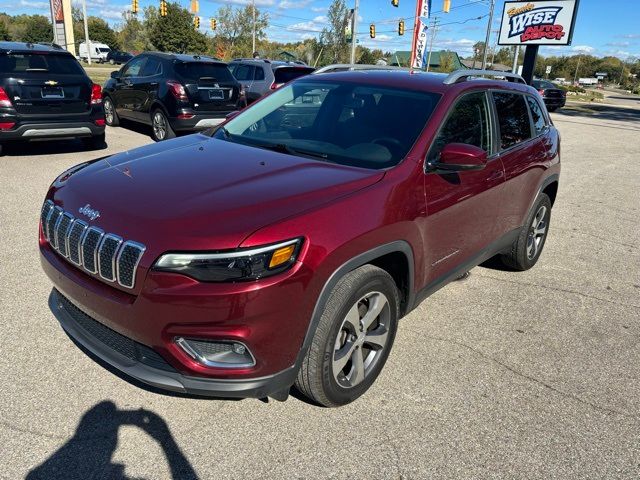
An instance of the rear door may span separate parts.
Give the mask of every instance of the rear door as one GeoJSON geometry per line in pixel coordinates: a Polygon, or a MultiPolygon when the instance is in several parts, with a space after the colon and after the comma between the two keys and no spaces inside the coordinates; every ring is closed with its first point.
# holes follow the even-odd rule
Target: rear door
{"type": "Polygon", "coordinates": [[[239,85],[231,73],[226,64],[218,62],[210,62],[199,61],[195,62],[176,62],[175,71],[184,86],[195,111],[199,113],[226,112],[236,110],[239,96],[239,85]]]}
{"type": "Polygon", "coordinates": [[[500,227],[504,232],[514,230],[521,227],[531,200],[535,195],[538,184],[538,180],[543,171],[543,163],[546,157],[546,148],[543,137],[536,134],[531,120],[525,94],[506,91],[492,91],[499,136],[499,154],[505,169],[505,182],[504,201],[501,206],[500,227]]]}
{"type": "Polygon", "coordinates": [[[436,160],[444,146],[453,143],[462,143],[476,146],[486,151],[489,157],[485,168],[478,171],[464,171],[444,174],[426,173],[424,177],[426,203],[428,215],[424,226],[426,275],[428,283],[434,283],[468,261],[472,260],[498,239],[495,223],[499,213],[504,179],[504,170],[500,158],[494,155],[494,131],[489,94],[485,91],[477,91],[463,95],[451,109],[427,155],[427,162],[436,160]]]}
{"type": "Polygon", "coordinates": [[[90,100],[92,83],[76,59],[68,53],[46,52],[12,52],[0,54],[0,73],[6,78],[4,87],[19,116],[31,117],[64,116],[75,116],[79,114],[88,114],[91,110],[90,100]]]}

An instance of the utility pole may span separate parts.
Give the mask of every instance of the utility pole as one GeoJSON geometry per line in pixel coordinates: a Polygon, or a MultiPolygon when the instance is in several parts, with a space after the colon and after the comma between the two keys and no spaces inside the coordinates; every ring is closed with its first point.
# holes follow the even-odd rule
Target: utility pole
{"type": "Polygon", "coordinates": [[[488,22],[485,42],[484,46],[484,50],[482,66],[482,70],[486,69],[487,60],[488,46],[490,40],[491,30],[493,18],[495,4],[495,0],[491,0],[489,16],[489,20],[488,22]]]}
{"type": "Polygon", "coordinates": [[[85,41],[87,52],[87,60],[89,65],[91,65],[91,43],[89,38],[88,27],[86,8],[86,0],[82,0],[82,7],[84,23],[85,41]]]}
{"type": "Polygon", "coordinates": [[[576,70],[574,76],[574,80],[573,82],[575,86],[575,84],[577,80],[578,74],[579,65],[580,65],[581,56],[578,56],[578,62],[577,60],[576,70]]]}
{"type": "Polygon", "coordinates": [[[255,4],[255,0],[252,0],[252,11],[253,25],[252,46],[252,57],[256,50],[256,19],[255,4]]]}
{"type": "Polygon", "coordinates": [[[432,54],[433,43],[436,35],[438,18],[434,16],[433,30],[430,42],[428,57],[427,59],[426,72],[429,72],[431,56],[432,54]]]}
{"type": "Polygon", "coordinates": [[[355,64],[356,57],[357,41],[357,26],[359,7],[359,0],[355,0],[354,7],[352,22],[352,31],[351,48],[350,63],[355,64]]]}
{"type": "Polygon", "coordinates": [[[520,51],[519,45],[516,45],[514,51],[514,57],[512,69],[512,73],[517,73],[518,67],[519,49],[520,51]]]}

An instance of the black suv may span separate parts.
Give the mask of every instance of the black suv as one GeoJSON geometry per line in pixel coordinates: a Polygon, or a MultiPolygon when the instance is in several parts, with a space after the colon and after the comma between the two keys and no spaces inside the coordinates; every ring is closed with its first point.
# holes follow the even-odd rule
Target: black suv
{"type": "Polygon", "coordinates": [[[543,99],[548,111],[552,112],[565,106],[566,102],[566,92],[552,82],[544,80],[533,80],[531,85],[539,92],[543,99]]]}
{"type": "Polygon", "coordinates": [[[246,106],[244,91],[238,82],[231,74],[225,63],[210,57],[191,55],[151,52],[146,52],[133,58],[118,71],[113,72],[103,87],[105,113],[107,125],[118,126],[120,118],[152,125],[152,137],[157,141],[175,137],[177,131],[190,132],[208,128],[222,123],[228,114],[246,106]]]}
{"type": "Polygon", "coordinates": [[[0,153],[3,145],[10,141],[24,141],[82,137],[89,148],[102,148],[105,144],[105,121],[100,86],[93,83],[75,57],[70,53],[58,46],[11,42],[0,42],[0,153]]]}
{"type": "Polygon", "coordinates": [[[134,57],[131,53],[123,51],[111,50],[107,53],[106,61],[113,65],[114,64],[118,64],[118,65],[126,63],[134,57]]]}

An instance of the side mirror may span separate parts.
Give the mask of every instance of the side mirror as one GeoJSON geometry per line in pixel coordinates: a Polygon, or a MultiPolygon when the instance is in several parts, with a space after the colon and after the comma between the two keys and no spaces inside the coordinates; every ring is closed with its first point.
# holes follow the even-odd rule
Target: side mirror
{"type": "Polygon", "coordinates": [[[427,163],[426,168],[426,172],[447,173],[465,171],[475,171],[484,169],[487,162],[487,153],[480,148],[472,145],[457,143],[450,143],[445,146],[436,160],[427,163]]]}
{"type": "Polygon", "coordinates": [[[112,71],[110,75],[110,77],[114,79],[118,79],[120,76],[120,72],[118,71],[112,71]]]}

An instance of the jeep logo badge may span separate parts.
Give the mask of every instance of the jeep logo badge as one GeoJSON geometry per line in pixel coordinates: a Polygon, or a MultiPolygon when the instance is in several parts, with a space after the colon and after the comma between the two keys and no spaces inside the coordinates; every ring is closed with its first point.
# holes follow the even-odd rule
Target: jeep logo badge
{"type": "Polygon", "coordinates": [[[100,217],[100,212],[97,210],[91,208],[90,204],[87,204],[83,207],[79,208],[79,213],[84,215],[88,217],[91,221],[95,220],[100,217]]]}

